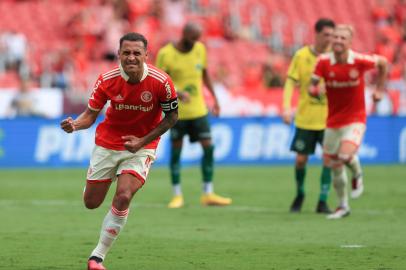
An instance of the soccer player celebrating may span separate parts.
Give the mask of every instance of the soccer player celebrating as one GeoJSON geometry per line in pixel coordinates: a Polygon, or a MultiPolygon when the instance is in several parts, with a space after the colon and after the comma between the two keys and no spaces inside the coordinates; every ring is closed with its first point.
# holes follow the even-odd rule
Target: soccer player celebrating
{"type": "Polygon", "coordinates": [[[102,262],[114,241],[126,223],[129,212],[130,203],[134,195],[145,183],[151,166],[155,158],[155,152],[161,135],[174,125],[177,120],[177,97],[172,81],[168,75],[151,65],[145,63],[148,55],[147,50],[147,41],[143,35],[136,33],[128,33],[120,39],[118,55],[120,60],[120,66],[99,76],[88,103],[88,108],[74,120],[70,116],[61,122],[61,128],[68,133],[89,128],[94,122],[108,100],[110,100],[105,119],[97,126],[95,138],[95,147],[92,154],[87,175],[87,182],[83,197],[85,206],[90,209],[98,208],[104,200],[112,181],[117,180],[117,186],[111,208],[106,215],[103,222],[98,244],[91,254],[88,263],[88,270],[105,270],[102,262]],[[162,112],[166,114],[162,120],[162,112]]]}
{"type": "MultiPolygon", "coordinates": [[[[287,124],[291,124],[291,103],[292,95],[295,85],[299,83],[300,89],[298,108],[295,118],[296,131],[291,146],[291,150],[296,152],[295,171],[295,177],[297,189],[297,194],[290,208],[290,212],[300,212],[305,196],[304,185],[308,156],[314,154],[317,143],[322,143],[327,113],[327,102],[324,94],[318,98],[313,97],[308,94],[308,89],[311,81],[311,77],[318,55],[325,52],[329,49],[335,24],[332,20],[323,18],[317,21],[315,25],[315,41],[313,45],[303,47],[296,52],[290,64],[288,72],[288,77],[284,85],[283,112],[283,121],[287,124]]],[[[331,175],[330,168],[324,166],[321,175],[321,189],[318,203],[316,209],[316,213],[331,213],[326,203],[331,180],[331,175]]]]}
{"type": "Polygon", "coordinates": [[[201,203],[204,205],[212,205],[223,206],[231,204],[231,199],[220,196],[214,193],[212,180],[213,176],[214,154],[214,147],[211,138],[210,128],[207,116],[208,110],[204,98],[202,85],[204,82],[214,99],[213,115],[218,116],[220,110],[207,68],[207,62],[206,49],[203,43],[198,41],[201,35],[202,30],[198,24],[192,23],[188,23],[184,26],[181,39],[175,43],[170,43],[159,50],[157,57],[157,66],[167,72],[172,78],[179,96],[179,120],[171,130],[171,155],[170,162],[171,178],[174,196],[168,205],[169,208],[179,208],[184,205],[184,201],[180,184],[180,159],[183,141],[183,138],[187,133],[191,142],[199,142],[203,150],[203,155],[201,164],[203,180],[203,193],[201,197],[201,203]]]}
{"type": "Polygon", "coordinates": [[[364,79],[363,77],[365,72],[376,67],[378,71],[377,82],[376,88],[373,94],[373,99],[377,102],[382,98],[387,72],[387,62],[385,58],[377,55],[367,55],[354,52],[350,49],[353,36],[353,28],[348,25],[338,25],[334,31],[332,45],[332,52],[320,56],[316,65],[309,90],[310,94],[319,98],[322,91],[318,86],[321,79],[324,79],[328,105],[327,127],[325,131],[323,143],[323,161],[324,165],[332,169],[333,180],[333,184],[339,199],[339,204],[335,212],[327,216],[328,219],[338,219],[350,215],[350,210],[346,186],[347,184],[347,176],[343,165],[351,162],[358,149],[361,144],[366,127],[366,118],[364,88],[364,79]]]}

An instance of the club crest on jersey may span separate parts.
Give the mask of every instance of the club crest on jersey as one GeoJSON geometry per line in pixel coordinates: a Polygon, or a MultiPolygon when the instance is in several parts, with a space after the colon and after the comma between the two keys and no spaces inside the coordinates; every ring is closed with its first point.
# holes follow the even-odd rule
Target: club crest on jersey
{"type": "Polygon", "coordinates": [[[353,68],[354,69],[350,69],[349,74],[350,78],[354,79],[358,77],[359,76],[359,72],[358,70],[353,68]]]}
{"type": "Polygon", "coordinates": [[[328,76],[331,78],[334,78],[335,77],[335,73],[332,71],[330,71],[328,76]]]}
{"type": "Polygon", "coordinates": [[[144,102],[150,102],[152,99],[152,93],[148,91],[143,91],[141,94],[141,100],[144,102]]]}

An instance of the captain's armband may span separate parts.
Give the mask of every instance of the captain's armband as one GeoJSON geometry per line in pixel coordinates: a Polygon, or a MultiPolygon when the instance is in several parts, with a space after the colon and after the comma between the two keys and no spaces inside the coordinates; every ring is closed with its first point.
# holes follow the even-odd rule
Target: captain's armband
{"type": "Polygon", "coordinates": [[[163,102],[160,103],[162,108],[163,112],[170,112],[176,110],[177,110],[178,106],[178,100],[179,99],[176,98],[163,102]]]}

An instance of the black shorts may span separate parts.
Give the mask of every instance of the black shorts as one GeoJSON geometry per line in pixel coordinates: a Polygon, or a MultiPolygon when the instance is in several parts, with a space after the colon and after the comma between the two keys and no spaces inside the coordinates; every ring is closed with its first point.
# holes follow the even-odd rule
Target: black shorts
{"type": "Polygon", "coordinates": [[[189,135],[190,142],[196,142],[205,139],[211,139],[210,127],[207,115],[191,120],[178,120],[174,127],[171,128],[170,132],[170,136],[171,140],[182,140],[185,135],[189,135]]]}
{"type": "Polygon", "coordinates": [[[307,155],[314,154],[314,153],[318,142],[321,146],[323,142],[323,140],[324,130],[310,130],[298,128],[297,127],[295,133],[290,149],[291,150],[300,154],[305,154],[307,155]]]}

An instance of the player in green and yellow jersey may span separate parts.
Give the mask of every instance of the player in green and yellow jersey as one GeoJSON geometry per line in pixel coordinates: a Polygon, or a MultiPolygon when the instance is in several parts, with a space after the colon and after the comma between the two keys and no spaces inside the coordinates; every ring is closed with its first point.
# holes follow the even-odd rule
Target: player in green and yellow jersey
{"type": "Polygon", "coordinates": [[[157,61],[156,66],[167,72],[171,77],[176,88],[179,100],[179,105],[178,112],[179,116],[177,124],[170,130],[171,144],[171,154],[170,163],[171,177],[174,195],[168,206],[170,208],[178,208],[184,206],[184,201],[180,184],[180,158],[184,135],[188,134],[191,142],[195,142],[199,141],[203,149],[203,157],[201,162],[203,178],[203,194],[200,201],[204,205],[227,205],[231,204],[231,199],[222,197],[214,193],[212,181],[213,175],[214,151],[208,119],[208,111],[203,94],[203,82],[214,98],[214,106],[212,111],[213,115],[218,116],[220,111],[216,96],[207,70],[207,60],[206,49],[203,43],[198,41],[202,32],[200,26],[194,23],[187,23],[183,29],[182,36],[178,42],[168,44],[159,50],[157,57],[157,61]]]}
{"type": "MultiPolygon", "coordinates": [[[[308,89],[311,81],[311,77],[318,55],[327,51],[329,48],[335,24],[331,19],[319,19],[315,25],[315,41],[313,45],[306,46],[298,50],[295,54],[290,64],[288,72],[288,77],[284,85],[283,108],[283,119],[285,123],[291,124],[291,101],[292,95],[295,85],[299,85],[300,91],[297,111],[295,117],[295,121],[296,131],[291,146],[291,150],[296,152],[295,171],[295,177],[297,185],[297,194],[290,208],[291,212],[300,212],[305,195],[304,188],[304,183],[306,171],[306,166],[309,155],[314,154],[317,143],[322,144],[327,114],[327,101],[325,95],[318,98],[311,97],[308,93],[308,89]]],[[[326,202],[331,180],[331,173],[329,168],[323,166],[321,177],[321,191],[318,204],[316,210],[319,213],[331,213],[326,202]]]]}

